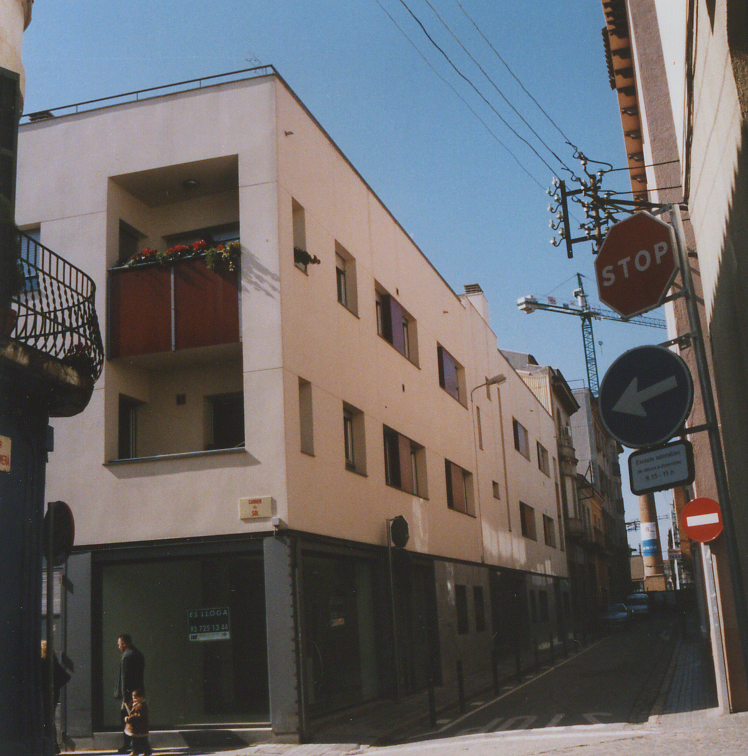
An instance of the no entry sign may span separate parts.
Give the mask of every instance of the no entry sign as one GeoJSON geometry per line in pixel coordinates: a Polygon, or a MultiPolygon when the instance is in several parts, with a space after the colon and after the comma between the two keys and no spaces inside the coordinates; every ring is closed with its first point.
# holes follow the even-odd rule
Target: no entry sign
{"type": "Polygon", "coordinates": [[[684,508],[682,514],[682,525],[685,532],[692,540],[703,543],[714,540],[723,531],[723,525],[720,505],[711,498],[702,497],[691,500],[684,508]]]}

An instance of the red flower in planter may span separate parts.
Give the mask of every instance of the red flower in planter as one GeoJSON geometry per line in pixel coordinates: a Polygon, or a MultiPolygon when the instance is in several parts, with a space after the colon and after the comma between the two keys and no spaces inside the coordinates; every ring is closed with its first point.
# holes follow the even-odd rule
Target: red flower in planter
{"type": "Polygon", "coordinates": [[[201,252],[207,249],[209,244],[204,240],[198,240],[192,243],[192,249],[196,252],[201,252]]]}

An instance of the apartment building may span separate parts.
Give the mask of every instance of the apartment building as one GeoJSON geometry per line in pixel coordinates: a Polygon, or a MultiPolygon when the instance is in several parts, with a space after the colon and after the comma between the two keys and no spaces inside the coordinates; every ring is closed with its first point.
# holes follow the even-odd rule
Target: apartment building
{"type": "Polygon", "coordinates": [[[495,643],[506,649],[571,628],[568,575],[559,522],[554,420],[498,350],[485,297],[477,284],[455,294],[276,71],[268,67],[212,84],[102,104],[94,110],[34,113],[20,131],[17,224],[43,246],[60,247],[93,277],[100,292],[99,317],[107,336],[107,360],[86,414],[54,421],[55,447],[47,472],[47,499],[68,502],[76,518],[76,547],[65,568],[60,633],[76,672],[66,690],[66,729],[73,739],[99,739],[119,727],[118,704],[111,696],[118,664],[117,635],[127,631],[146,656],[146,683],[154,730],[271,726],[276,738],[302,738],[310,718],[345,706],[413,690],[454,676],[458,660],[467,673],[488,663],[495,643]],[[407,547],[395,546],[402,519],[408,522],[407,547]]]}

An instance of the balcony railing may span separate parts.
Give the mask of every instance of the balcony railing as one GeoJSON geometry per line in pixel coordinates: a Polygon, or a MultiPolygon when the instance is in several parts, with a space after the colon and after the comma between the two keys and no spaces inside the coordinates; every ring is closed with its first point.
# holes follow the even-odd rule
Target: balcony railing
{"type": "Polygon", "coordinates": [[[55,358],[76,370],[83,382],[93,384],[101,374],[104,356],[101,335],[95,307],[95,285],[92,279],[76,267],[23,232],[18,232],[21,240],[21,265],[24,280],[20,291],[10,295],[10,306],[17,314],[14,324],[6,324],[4,335],[49,357],[55,358]]]}

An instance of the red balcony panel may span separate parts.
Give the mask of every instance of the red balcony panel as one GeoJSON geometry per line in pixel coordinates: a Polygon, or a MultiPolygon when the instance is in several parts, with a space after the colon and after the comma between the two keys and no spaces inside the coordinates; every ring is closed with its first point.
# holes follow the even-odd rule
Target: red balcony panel
{"type": "Polygon", "coordinates": [[[235,343],[239,341],[238,270],[230,271],[225,265],[214,271],[209,270],[202,260],[182,261],[174,267],[175,293],[175,328],[177,349],[193,348],[217,344],[235,343]]]}
{"type": "Polygon", "coordinates": [[[162,352],[171,350],[171,270],[160,267],[149,267],[141,269],[135,268],[125,270],[111,271],[109,279],[109,312],[110,356],[114,358],[162,352]]]}

